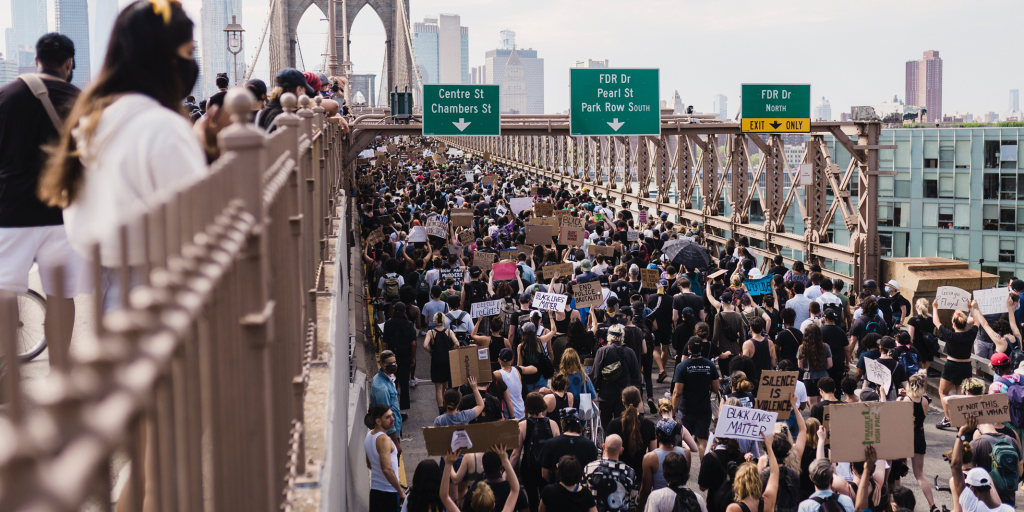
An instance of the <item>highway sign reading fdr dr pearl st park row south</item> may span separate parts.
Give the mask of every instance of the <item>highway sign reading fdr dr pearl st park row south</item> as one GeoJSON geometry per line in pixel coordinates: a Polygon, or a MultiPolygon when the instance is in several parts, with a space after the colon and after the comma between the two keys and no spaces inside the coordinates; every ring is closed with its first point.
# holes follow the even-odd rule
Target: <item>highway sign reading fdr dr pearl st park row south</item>
{"type": "Polygon", "coordinates": [[[742,132],[772,133],[791,132],[810,133],[811,103],[810,84],[742,84],[741,127],[742,132]]]}
{"type": "Polygon", "coordinates": [[[619,135],[660,136],[659,69],[599,69],[571,68],[570,72],[571,92],[570,135],[589,136],[610,136],[619,135]]]}
{"type": "Polygon", "coordinates": [[[464,85],[424,84],[423,136],[458,136],[462,135],[483,136],[500,136],[500,85],[464,85]]]}

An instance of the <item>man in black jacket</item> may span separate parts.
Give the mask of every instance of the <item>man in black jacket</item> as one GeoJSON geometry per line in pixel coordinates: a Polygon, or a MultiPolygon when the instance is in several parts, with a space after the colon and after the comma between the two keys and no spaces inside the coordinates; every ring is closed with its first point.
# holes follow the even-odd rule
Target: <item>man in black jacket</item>
{"type": "Polygon", "coordinates": [[[37,73],[25,75],[0,88],[0,289],[15,292],[24,292],[28,290],[29,273],[33,263],[38,263],[43,290],[48,297],[44,330],[51,350],[51,361],[60,366],[66,361],[74,317],[74,297],[78,291],[77,280],[82,263],[69,244],[64,229],[61,208],[44,205],[37,197],[38,181],[47,157],[42,147],[55,141],[80,91],[70,83],[75,65],[75,51],[73,42],[63,34],[51,33],[41,37],[36,46],[37,73]],[[53,275],[56,268],[63,268],[64,284],[60,291],[53,275]]]}
{"type": "Polygon", "coordinates": [[[601,403],[601,420],[603,425],[610,425],[612,418],[621,414],[624,408],[621,397],[622,391],[632,383],[639,381],[641,375],[639,362],[633,350],[623,345],[625,330],[622,325],[614,324],[608,330],[608,344],[600,348],[595,355],[593,367],[589,377],[596,385],[601,403]]]}

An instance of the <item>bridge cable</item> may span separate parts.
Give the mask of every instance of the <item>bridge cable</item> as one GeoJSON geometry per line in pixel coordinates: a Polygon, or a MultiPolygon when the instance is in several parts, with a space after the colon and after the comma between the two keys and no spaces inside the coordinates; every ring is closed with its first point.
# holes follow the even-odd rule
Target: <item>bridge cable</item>
{"type": "Polygon", "coordinates": [[[260,42],[256,52],[253,57],[252,62],[248,69],[245,77],[245,81],[249,81],[256,66],[256,61],[260,54],[267,34],[269,30],[270,24],[274,10],[275,5],[277,4],[279,0],[271,0],[270,8],[265,25],[260,38],[260,42]]]}

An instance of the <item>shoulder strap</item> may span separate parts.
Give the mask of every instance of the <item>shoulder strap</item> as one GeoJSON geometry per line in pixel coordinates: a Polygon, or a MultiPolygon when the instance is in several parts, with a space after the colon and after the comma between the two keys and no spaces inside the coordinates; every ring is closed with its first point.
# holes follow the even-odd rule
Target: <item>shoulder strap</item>
{"type": "Polygon", "coordinates": [[[36,98],[41,102],[43,107],[54,126],[59,132],[62,128],[63,123],[58,115],[49,97],[48,91],[41,77],[37,74],[24,74],[17,77],[25,83],[36,98]]]}

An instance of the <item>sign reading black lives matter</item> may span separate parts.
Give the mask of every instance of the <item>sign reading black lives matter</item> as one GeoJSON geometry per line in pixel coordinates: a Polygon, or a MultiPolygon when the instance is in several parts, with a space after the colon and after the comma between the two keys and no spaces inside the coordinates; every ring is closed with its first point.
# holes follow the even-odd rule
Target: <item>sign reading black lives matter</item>
{"type": "Polygon", "coordinates": [[[539,292],[535,294],[532,306],[542,310],[555,311],[564,311],[568,296],[561,294],[539,292]]]}
{"type": "Polygon", "coordinates": [[[766,371],[762,372],[755,405],[755,409],[771,412],[777,412],[779,421],[788,419],[792,408],[791,399],[792,394],[795,390],[798,372],[776,371],[766,371]]]}
{"type": "Polygon", "coordinates": [[[751,440],[763,440],[763,434],[773,432],[774,427],[778,414],[777,412],[769,412],[756,409],[723,405],[719,413],[719,417],[714,436],[719,439],[724,438],[751,440]]]}

